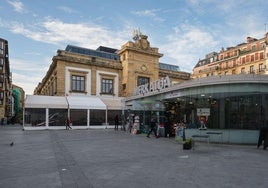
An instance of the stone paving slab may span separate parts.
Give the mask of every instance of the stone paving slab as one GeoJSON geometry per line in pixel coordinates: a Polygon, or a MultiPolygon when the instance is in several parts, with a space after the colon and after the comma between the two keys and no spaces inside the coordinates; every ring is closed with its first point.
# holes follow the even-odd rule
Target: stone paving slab
{"type": "Polygon", "coordinates": [[[196,143],[195,150],[182,150],[182,143],[176,143],[174,138],[148,138],[144,135],[130,135],[122,131],[114,131],[113,129],[83,130],[74,130],[22,131],[21,127],[15,126],[2,126],[0,129],[0,187],[7,188],[46,187],[55,188],[59,187],[119,188],[134,188],[138,187],[145,188],[201,187],[225,188],[240,187],[249,188],[253,187],[258,188],[263,188],[268,186],[268,150],[257,149],[257,147],[252,145],[233,145],[211,144],[208,148],[206,143],[196,143]],[[13,146],[8,145],[12,142],[14,142],[13,146]]]}

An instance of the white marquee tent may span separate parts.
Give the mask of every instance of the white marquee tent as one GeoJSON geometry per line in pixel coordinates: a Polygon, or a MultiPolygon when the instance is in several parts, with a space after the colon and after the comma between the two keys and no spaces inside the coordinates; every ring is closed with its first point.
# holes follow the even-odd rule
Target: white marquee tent
{"type": "MultiPolygon", "coordinates": [[[[54,126],[50,126],[50,119],[51,115],[50,113],[53,109],[64,110],[70,117],[70,110],[83,110],[87,112],[87,117],[85,117],[87,120],[87,125],[82,127],[77,126],[74,128],[89,128],[90,120],[90,110],[101,110],[105,111],[105,122],[102,123],[103,127],[107,127],[107,110],[121,110],[121,98],[108,98],[102,99],[98,97],[94,96],[54,96],[32,95],[26,95],[23,113],[24,113],[24,118],[27,110],[32,110],[36,112],[38,110],[43,109],[42,113],[44,118],[43,123],[44,126],[40,127],[33,126],[28,122],[23,119],[23,125],[24,129],[54,129],[61,128],[61,129],[65,128],[64,126],[58,127],[54,126]]],[[[100,127],[102,126],[97,126],[100,127]]]]}

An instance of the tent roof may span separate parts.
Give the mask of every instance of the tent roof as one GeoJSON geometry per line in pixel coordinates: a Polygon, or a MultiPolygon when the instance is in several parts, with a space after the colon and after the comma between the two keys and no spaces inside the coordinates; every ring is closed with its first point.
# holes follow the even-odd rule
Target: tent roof
{"type": "Polygon", "coordinates": [[[101,99],[103,102],[107,107],[107,109],[114,110],[121,110],[122,108],[121,98],[114,99],[112,98],[108,99],[110,98],[101,98],[101,99]]]}
{"type": "Polygon", "coordinates": [[[53,96],[35,95],[26,95],[26,97],[24,107],[27,108],[53,108],[66,109],[68,108],[68,104],[65,97],[63,96],[53,96]]]}
{"type": "Polygon", "coordinates": [[[100,99],[100,98],[93,96],[67,96],[67,100],[69,104],[69,108],[72,109],[101,109],[106,110],[106,106],[100,99]]]}

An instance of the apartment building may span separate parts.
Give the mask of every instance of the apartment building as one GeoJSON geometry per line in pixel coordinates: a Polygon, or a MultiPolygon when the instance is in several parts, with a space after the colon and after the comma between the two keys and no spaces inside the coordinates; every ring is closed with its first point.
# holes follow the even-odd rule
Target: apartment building
{"type": "Polygon", "coordinates": [[[5,124],[8,118],[9,119],[12,115],[12,77],[10,70],[9,56],[8,47],[8,41],[4,39],[0,38],[0,119],[2,124],[5,124]]]}
{"type": "Polygon", "coordinates": [[[268,33],[266,33],[264,37],[260,39],[252,38],[254,37],[247,37],[246,42],[239,44],[234,47],[222,48],[220,52],[214,52],[207,54],[205,58],[201,60],[199,60],[193,70],[192,78],[196,78],[205,77],[216,75],[223,75],[246,74],[258,74],[262,75],[268,73],[267,64],[268,66],[268,33]]]}

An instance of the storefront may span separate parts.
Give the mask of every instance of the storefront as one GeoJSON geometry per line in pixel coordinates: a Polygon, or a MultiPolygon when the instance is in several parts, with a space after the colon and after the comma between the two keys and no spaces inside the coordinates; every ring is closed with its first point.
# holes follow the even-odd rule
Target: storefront
{"type": "Polygon", "coordinates": [[[187,127],[186,135],[190,136],[199,132],[200,122],[204,121],[208,129],[219,130],[223,133],[223,141],[227,143],[257,143],[259,127],[267,126],[268,120],[268,76],[255,75],[236,75],[216,76],[196,79],[184,82],[180,84],[167,87],[160,87],[157,91],[149,91],[126,99],[125,104],[125,108],[129,110],[143,115],[144,125],[148,124],[152,115],[157,116],[160,125],[165,117],[169,117],[174,124],[182,121],[186,123],[187,127]]]}

